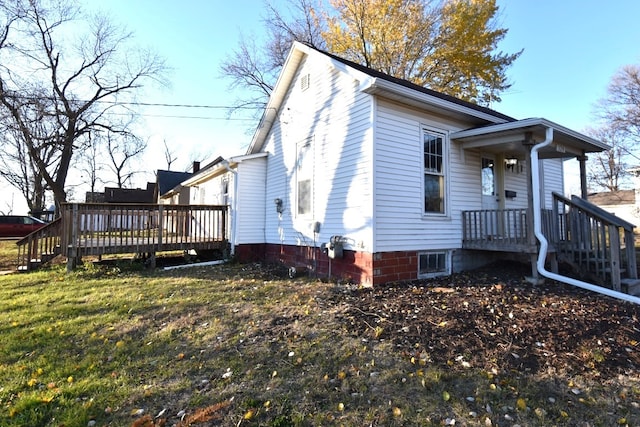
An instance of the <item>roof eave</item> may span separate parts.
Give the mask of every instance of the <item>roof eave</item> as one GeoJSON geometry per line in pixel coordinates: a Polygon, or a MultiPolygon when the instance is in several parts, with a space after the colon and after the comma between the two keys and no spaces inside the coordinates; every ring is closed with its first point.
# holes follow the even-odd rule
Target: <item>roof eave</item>
{"type": "Polygon", "coordinates": [[[456,132],[450,135],[451,139],[460,140],[470,140],[475,139],[492,134],[497,134],[501,132],[520,131],[525,131],[538,127],[547,128],[551,128],[556,132],[566,137],[580,141],[584,144],[587,149],[586,152],[597,152],[606,150],[610,148],[607,144],[546,119],[542,118],[530,118],[526,119],[492,125],[483,127],[479,127],[456,132]]]}
{"type": "Polygon", "coordinates": [[[409,88],[390,81],[379,78],[373,78],[368,80],[368,85],[362,88],[363,92],[368,94],[394,97],[404,102],[419,106],[426,109],[436,109],[439,111],[447,111],[454,114],[490,123],[509,123],[510,120],[467,106],[409,88]]]}

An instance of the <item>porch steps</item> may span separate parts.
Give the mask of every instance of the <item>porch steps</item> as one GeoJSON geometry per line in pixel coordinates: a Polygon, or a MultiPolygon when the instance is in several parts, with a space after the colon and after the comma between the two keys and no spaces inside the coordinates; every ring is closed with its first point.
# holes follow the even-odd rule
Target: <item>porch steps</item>
{"type": "Polygon", "coordinates": [[[640,279],[636,279],[622,278],[621,281],[622,286],[627,288],[627,293],[631,295],[638,296],[640,296],[640,279]]]}

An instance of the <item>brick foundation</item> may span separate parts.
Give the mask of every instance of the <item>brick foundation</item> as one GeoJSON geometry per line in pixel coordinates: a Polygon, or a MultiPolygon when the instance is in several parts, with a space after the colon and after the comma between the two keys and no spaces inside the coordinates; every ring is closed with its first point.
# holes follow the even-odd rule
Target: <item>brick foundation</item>
{"type": "Polygon", "coordinates": [[[236,254],[240,262],[261,261],[281,263],[289,267],[303,268],[311,272],[315,271],[318,277],[329,277],[366,285],[376,285],[396,281],[412,280],[417,278],[418,266],[418,256],[416,251],[402,251],[374,253],[345,250],[342,258],[330,260],[319,248],[287,245],[261,244],[237,245],[236,254]]]}

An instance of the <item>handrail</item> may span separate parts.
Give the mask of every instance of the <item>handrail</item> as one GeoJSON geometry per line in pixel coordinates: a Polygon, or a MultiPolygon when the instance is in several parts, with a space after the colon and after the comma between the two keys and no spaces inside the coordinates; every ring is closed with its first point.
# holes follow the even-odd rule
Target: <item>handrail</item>
{"type": "Polygon", "coordinates": [[[590,214],[598,217],[609,224],[632,231],[635,227],[635,225],[607,211],[596,205],[591,203],[573,194],[570,200],[557,192],[553,192],[553,197],[569,205],[573,205],[578,208],[581,209],[590,214]]]}
{"type": "Polygon", "coordinates": [[[18,270],[30,270],[35,264],[39,264],[47,261],[59,254],[61,250],[61,239],[62,221],[60,217],[26,236],[16,242],[18,249],[18,270]]]}
{"type": "Polygon", "coordinates": [[[602,285],[608,285],[615,291],[620,291],[623,280],[623,276],[629,279],[637,279],[637,265],[635,255],[635,237],[633,231],[634,225],[575,195],[570,199],[554,192],[553,196],[554,204],[554,214],[557,218],[558,232],[547,238],[555,246],[562,260],[572,265],[581,272],[584,277],[589,277],[602,285]]]}

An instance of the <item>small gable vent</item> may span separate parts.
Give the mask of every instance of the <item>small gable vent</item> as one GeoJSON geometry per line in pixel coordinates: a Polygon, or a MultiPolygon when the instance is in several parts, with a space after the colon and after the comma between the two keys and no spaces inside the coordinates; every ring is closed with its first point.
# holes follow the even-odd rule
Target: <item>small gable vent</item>
{"type": "Polygon", "coordinates": [[[303,91],[307,90],[310,86],[310,74],[306,74],[302,76],[300,82],[301,90],[303,91]]]}

